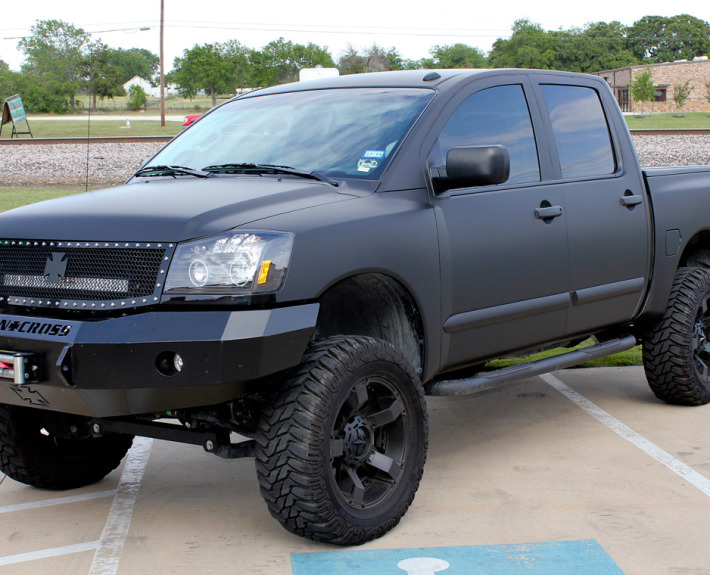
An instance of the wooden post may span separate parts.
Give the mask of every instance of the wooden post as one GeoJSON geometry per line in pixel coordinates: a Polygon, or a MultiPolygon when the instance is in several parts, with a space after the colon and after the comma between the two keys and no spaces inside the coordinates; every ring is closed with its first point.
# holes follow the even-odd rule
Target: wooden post
{"type": "Polygon", "coordinates": [[[161,0],[160,25],[160,88],[161,110],[161,126],[164,127],[166,122],[165,117],[165,96],[164,73],[164,0],[161,0]]]}

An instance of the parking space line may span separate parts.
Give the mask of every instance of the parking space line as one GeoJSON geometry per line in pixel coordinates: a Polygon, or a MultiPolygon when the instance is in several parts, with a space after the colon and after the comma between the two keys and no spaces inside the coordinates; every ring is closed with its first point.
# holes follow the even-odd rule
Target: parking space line
{"type": "Polygon", "coordinates": [[[4,506],[0,506],[0,514],[6,513],[47,507],[91,500],[112,497],[116,494],[116,489],[73,496],[69,496],[19,504],[4,506]]]}
{"type": "Polygon", "coordinates": [[[551,373],[539,376],[548,384],[610,429],[637,447],[700,490],[706,495],[710,497],[710,480],[625,425],[595,404],[565,384],[551,373]]]}
{"type": "Polygon", "coordinates": [[[94,541],[59,547],[24,553],[2,557],[0,557],[0,566],[5,566],[41,559],[54,557],[92,550],[98,548],[100,541],[94,541]]]}
{"type": "Polygon", "coordinates": [[[153,439],[137,437],[134,441],[128,455],[115,497],[101,536],[100,543],[97,549],[88,575],[115,575],[118,569],[118,565],[128,532],[133,514],[134,508],[141,482],[151,450],[153,439]]]}

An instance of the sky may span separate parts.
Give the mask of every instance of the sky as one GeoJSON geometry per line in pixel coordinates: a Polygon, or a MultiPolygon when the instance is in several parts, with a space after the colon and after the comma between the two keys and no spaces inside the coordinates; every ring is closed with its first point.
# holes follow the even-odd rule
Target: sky
{"type": "MultiPolygon", "coordinates": [[[[257,0],[248,4],[237,0],[213,0],[203,5],[193,0],[165,0],[165,72],[171,69],[175,58],[195,45],[235,39],[248,47],[259,49],[280,37],[302,44],[311,42],[328,48],[335,60],[350,45],[362,51],[374,43],[386,49],[394,47],[402,57],[413,60],[428,57],[431,46],[464,43],[488,52],[496,39],[509,37],[515,19],[526,18],[548,30],[582,27],[589,22],[618,20],[626,26],[647,15],[672,16],[683,12],[710,22],[710,3],[699,0],[688,0],[674,7],[668,0],[645,0],[641,2],[610,0],[595,0],[591,2],[536,0],[508,0],[504,2],[463,2],[459,0],[394,0],[348,4],[331,0],[257,0]]],[[[25,56],[17,49],[18,39],[31,33],[31,26],[38,20],[59,19],[83,29],[112,48],[145,48],[159,55],[160,0],[120,0],[114,3],[91,0],[30,0],[26,5],[16,2],[4,10],[0,22],[0,57],[14,70],[19,70],[25,56]]]]}

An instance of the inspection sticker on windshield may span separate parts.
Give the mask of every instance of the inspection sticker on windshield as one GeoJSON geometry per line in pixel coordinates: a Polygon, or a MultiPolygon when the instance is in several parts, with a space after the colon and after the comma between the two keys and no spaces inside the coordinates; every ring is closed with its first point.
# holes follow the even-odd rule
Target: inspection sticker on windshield
{"type": "Polygon", "coordinates": [[[373,159],[363,159],[365,158],[359,160],[358,165],[358,171],[368,172],[372,169],[376,169],[378,165],[378,161],[373,159]]]}
{"type": "Polygon", "coordinates": [[[383,150],[367,150],[363,153],[362,158],[365,159],[383,159],[385,156],[385,151],[383,150]]]}

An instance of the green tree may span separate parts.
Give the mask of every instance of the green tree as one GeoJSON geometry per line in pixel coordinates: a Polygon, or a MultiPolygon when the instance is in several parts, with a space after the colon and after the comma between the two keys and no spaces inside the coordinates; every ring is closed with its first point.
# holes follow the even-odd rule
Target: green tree
{"type": "Polygon", "coordinates": [[[631,83],[630,90],[633,101],[640,102],[642,107],[641,114],[642,118],[644,115],[644,106],[645,102],[653,102],[655,98],[656,88],[652,79],[652,72],[650,69],[646,69],[638,74],[631,83]]]}
{"type": "Polygon", "coordinates": [[[487,68],[486,56],[477,48],[460,43],[451,45],[435,45],[429,50],[434,60],[426,67],[441,68],[447,69],[452,68],[487,68]]]}
{"type": "Polygon", "coordinates": [[[126,95],[121,80],[122,78],[120,70],[112,63],[111,56],[111,52],[106,45],[99,41],[91,45],[85,62],[86,70],[86,76],[88,79],[88,90],[91,94],[93,99],[92,106],[93,110],[97,110],[97,98],[101,100],[108,98],[112,99],[120,95],[126,95]]]}
{"type": "Polygon", "coordinates": [[[337,63],[337,67],[341,75],[364,73],[366,70],[366,59],[363,55],[359,54],[358,50],[350,44],[348,44],[345,50],[340,55],[337,63]]]}
{"type": "Polygon", "coordinates": [[[192,98],[202,91],[210,95],[212,102],[212,107],[216,105],[217,95],[221,93],[233,93],[235,88],[235,72],[234,67],[224,44],[214,43],[216,44],[195,45],[192,49],[184,49],[183,58],[175,58],[173,71],[169,74],[169,81],[177,84],[179,91],[184,97],[192,98]]]}
{"type": "Polygon", "coordinates": [[[686,80],[683,84],[673,85],[673,99],[678,107],[679,111],[679,117],[686,102],[690,96],[693,88],[690,84],[690,80],[686,80]]]}
{"type": "Polygon", "coordinates": [[[687,14],[682,14],[673,17],[651,16],[646,16],[635,22],[629,29],[629,46],[638,59],[645,59],[655,62],[669,62],[680,59],[691,59],[696,56],[706,55],[710,50],[710,23],[687,14]]]}
{"type": "Polygon", "coordinates": [[[108,58],[108,62],[118,70],[120,84],[123,84],[132,78],[136,76],[152,82],[154,77],[158,72],[160,59],[157,55],[146,49],[133,48],[129,49],[109,49],[108,58]]]}
{"type": "Polygon", "coordinates": [[[638,64],[638,60],[627,46],[627,28],[618,22],[600,22],[588,24],[583,28],[571,28],[567,30],[545,31],[537,24],[532,23],[528,20],[519,20],[514,23],[512,36],[508,40],[500,39],[495,42],[489,56],[489,65],[494,67],[533,68],[560,70],[588,73],[638,64]]]}
{"type": "Polygon", "coordinates": [[[12,74],[7,63],[0,59],[0,101],[9,96],[14,95],[10,92],[12,92],[14,85],[12,74]]]}
{"type": "Polygon", "coordinates": [[[708,102],[710,105],[710,81],[706,81],[704,84],[705,90],[704,97],[708,102]]]}
{"type": "Polygon", "coordinates": [[[250,60],[251,50],[236,40],[230,40],[222,45],[225,56],[229,61],[232,67],[233,77],[232,82],[234,87],[241,88],[249,87],[253,86],[253,74],[252,65],[250,60]]]}
{"type": "Polygon", "coordinates": [[[145,91],[140,85],[134,85],[129,88],[128,95],[128,101],[127,105],[130,110],[138,111],[144,108],[147,101],[147,95],[145,91]]]}
{"type": "Polygon", "coordinates": [[[496,68],[525,68],[552,69],[556,56],[553,40],[548,33],[543,30],[541,26],[526,19],[521,19],[514,22],[510,39],[498,39],[494,43],[489,56],[489,66],[496,68]]]}
{"type": "Polygon", "coordinates": [[[83,30],[60,20],[39,20],[31,27],[31,35],[19,41],[18,48],[25,54],[26,59],[22,67],[22,72],[35,78],[40,89],[59,97],[68,99],[73,111],[75,107],[75,95],[81,86],[85,68],[85,59],[90,43],[90,36],[83,30]]]}
{"type": "Polygon", "coordinates": [[[591,23],[580,29],[575,28],[555,34],[559,40],[555,48],[556,52],[556,58],[554,64],[555,69],[578,72],[588,73],[625,67],[638,64],[638,60],[635,56],[627,47],[627,27],[616,21],[608,23],[602,22],[591,23]]]}
{"type": "MultiPolygon", "coordinates": [[[[376,72],[389,71],[393,69],[392,65],[393,63],[390,57],[390,54],[381,47],[374,43],[367,50],[365,54],[365,72],[376,72]]],[[[395,52],[394,56],[395,62],[398,57],[395,52]]]]}
{"type": "Polygon", "coordinates": [[[281,37],[265,46],[259,51],[253,51],[251,55],[251,61],[254,67],[255,81],[260,86],[267,86],[296,81],[302,68],[310,68],[320,65],[324,67],[334,67],[335,63],[327,49],[312,43],[305,45],[292,43],[281,37]]]}

